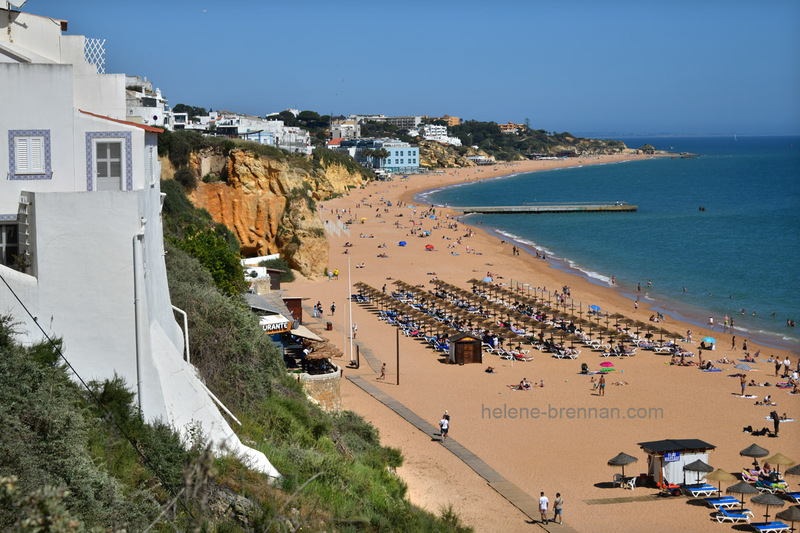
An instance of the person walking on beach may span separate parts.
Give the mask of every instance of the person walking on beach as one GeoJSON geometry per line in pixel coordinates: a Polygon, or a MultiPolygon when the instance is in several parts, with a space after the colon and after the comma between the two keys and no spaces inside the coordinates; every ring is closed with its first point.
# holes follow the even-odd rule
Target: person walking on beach
{"type": "Polygon", "coordinates": [[[775,376],[777,377],[779,374],[780,369],[782,364],[779,358],[777,356],[775,359],[775,376]]]}
{"type": "Polygon", "coordinates": [[[709,316],[708,321],[708,326],[713,332],[714,326],[714,321],[713,316],[709,316]]]}
{"type": "Polygon", "coordinates": [[[747,386],[745,374],[741,373],[740,376],[741,396],[743,397],[745,396],[746,384],[747,386]]]}
{"type": "Polygon", "coordinates": [[[784,365],[784,377],[788,376],[791,372],[791,361],[788,355],[787,355],[783,363],[784,365]]]}
{"type": "Polygon", "coordinates": [[[379,380],[384,380],[385,382],[386,374],[386,363],[383,363],[380,372],[380,376],[376,379],[379,380]]]}
{"type": "Polygon", "coordinates": [[[731,348],[732,350],[736,350],[736,339],[735,335],[733,336],[732,337],[732,343],[731,348]]]}
{"type": "Polygon", "coordinates": [[[547,517],[547,513],[549,505],[549,501],[544,492],[540,492],[539,507],[541,517],[541,521],[544,525],[548,522],[547,517]]]}
{"type": "Polygon", "coordinates": [[[599,394],[600,396],[604,396],[605,386],[606,385],[605,380],[605,374],[601,374],[598,384],[599,384],[599,394]]]}
{"type": "Polygon", "coordinates": [[[778,438],[778,434],[780,422],[780,417],[777,411],[773,410],[770,414],[770,418],[773,420],[774,428],[774,432],[773,430],[774,437],[778,438]]]}
{"type": "Polygon", "coordinates": [[[447,437],[449,429],[449,415],[446,414],[448,412],[445,412],[445,415],[442,418],[439,423],[440,429],[441,441],[442,443],[446,442],[447,437]]]}
{"type": "Polygon", "coordinates": [[[748,350],[747,343],[747,339],[744,339],[743,344],[743,351],[747,352],[746,351],[748,350]]]}
{"type": "Polygon", "coordinates": [[[335,303],[336,302],[332,303],[330,308],[331,314],[331,316],[334,316],[335,311],[336,307],[335,303]]]}
{"type": "Polygon", "coordinates": [[[563,522],[562,512],[563,504],[563,500],[561,497],[560,493],[557,493],[554,502],[554,514],[553,521],[562,524],[563,522]]]}
{"type": "Polygon", "coordinates": [[[355,339],[357,334],[358,328],[357,323],[353,323],[352,329],[353,333],[352,335],[353,339],[355,339]]]}

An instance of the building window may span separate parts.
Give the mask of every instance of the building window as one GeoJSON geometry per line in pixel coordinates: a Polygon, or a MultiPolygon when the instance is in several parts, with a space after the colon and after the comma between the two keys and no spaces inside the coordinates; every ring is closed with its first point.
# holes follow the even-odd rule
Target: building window
{"type": "Polygon", "coordinates": [[[41,180],[52,179],[50,137],[50,130],[10,130],[8,139],[9,145],[9,180],[41,180]]]}
{"type": "Polygon", "coordinates": [[[18,225],[16,224],[0,224],[0,264],[11,266],[13,265],[19,252],[18,225]]]}
{"type": "Polygon", "coordinates": [[[131,132],[86,132],[86,154],[87,190],[110,191],[133,190],[132,164],[132,139],[131,132]]]}

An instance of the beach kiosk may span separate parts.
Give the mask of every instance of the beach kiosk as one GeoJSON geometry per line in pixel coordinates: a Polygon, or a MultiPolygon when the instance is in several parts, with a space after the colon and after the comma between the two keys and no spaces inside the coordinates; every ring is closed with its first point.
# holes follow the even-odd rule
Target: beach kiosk
{"type": "Polygon", "coordinates": [[[482,350],[481,339],[472,335],[464,333],[460,333],[450,338],[450,343],[449,362],[453,364],[468,364],[473,363],[482,364],[482,350]]]}
{"type": "Polygon", "coordinates": [[[681,483],[684,475],[684,466],[698,460],[708,463],[708,452],[715,449],[715,446],[699,439],[668,439],[664,440],[637,443],[648,456],[648,470],[647,475],[657,483],[669,482],[675,484],[681,483]]]}

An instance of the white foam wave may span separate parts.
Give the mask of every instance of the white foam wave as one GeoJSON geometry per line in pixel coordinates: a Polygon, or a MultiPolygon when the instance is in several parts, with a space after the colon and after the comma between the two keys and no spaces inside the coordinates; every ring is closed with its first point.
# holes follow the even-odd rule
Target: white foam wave
{"type": "Polygon", "coordinates": [[[610,286],[611,284],[611,277],[601,273],[581,267],[579,264],[571,260],[567,260],[568,264],[571,268],[580,272],[589,278],[591,278],[602,282],[610,286]]]}

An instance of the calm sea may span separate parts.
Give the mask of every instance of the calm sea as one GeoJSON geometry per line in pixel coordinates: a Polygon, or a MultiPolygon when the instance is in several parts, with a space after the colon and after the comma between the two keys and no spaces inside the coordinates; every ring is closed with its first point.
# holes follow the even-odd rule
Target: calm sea
{"type": "MultiPolygon", "coordinates": [[[[674,317],[704,326],[713,315],[719,332],[725,314],[734,318],[739,347],[744,337],[800,352],[800,326],[790,328],[786,321],[800,319],[800,137],[670,137],[623,139],[630,148],[649,143],[659,149],[702,154],[697,159],[663,158],[522,174],[432,191],[419,198],[419,202],[450,206],[501,205],[542,202],[624,201],[640,207],[636,213],[471,215],[463,219],[524,245],[529,251],[542,250],[562,268],[607,286],[615,275],[617,290],[635,299],[639,282],[642,286],[642,300],[674,317]]],[[[729,335],[719,335],[719,341],[729,343],[729,335]]]]}

